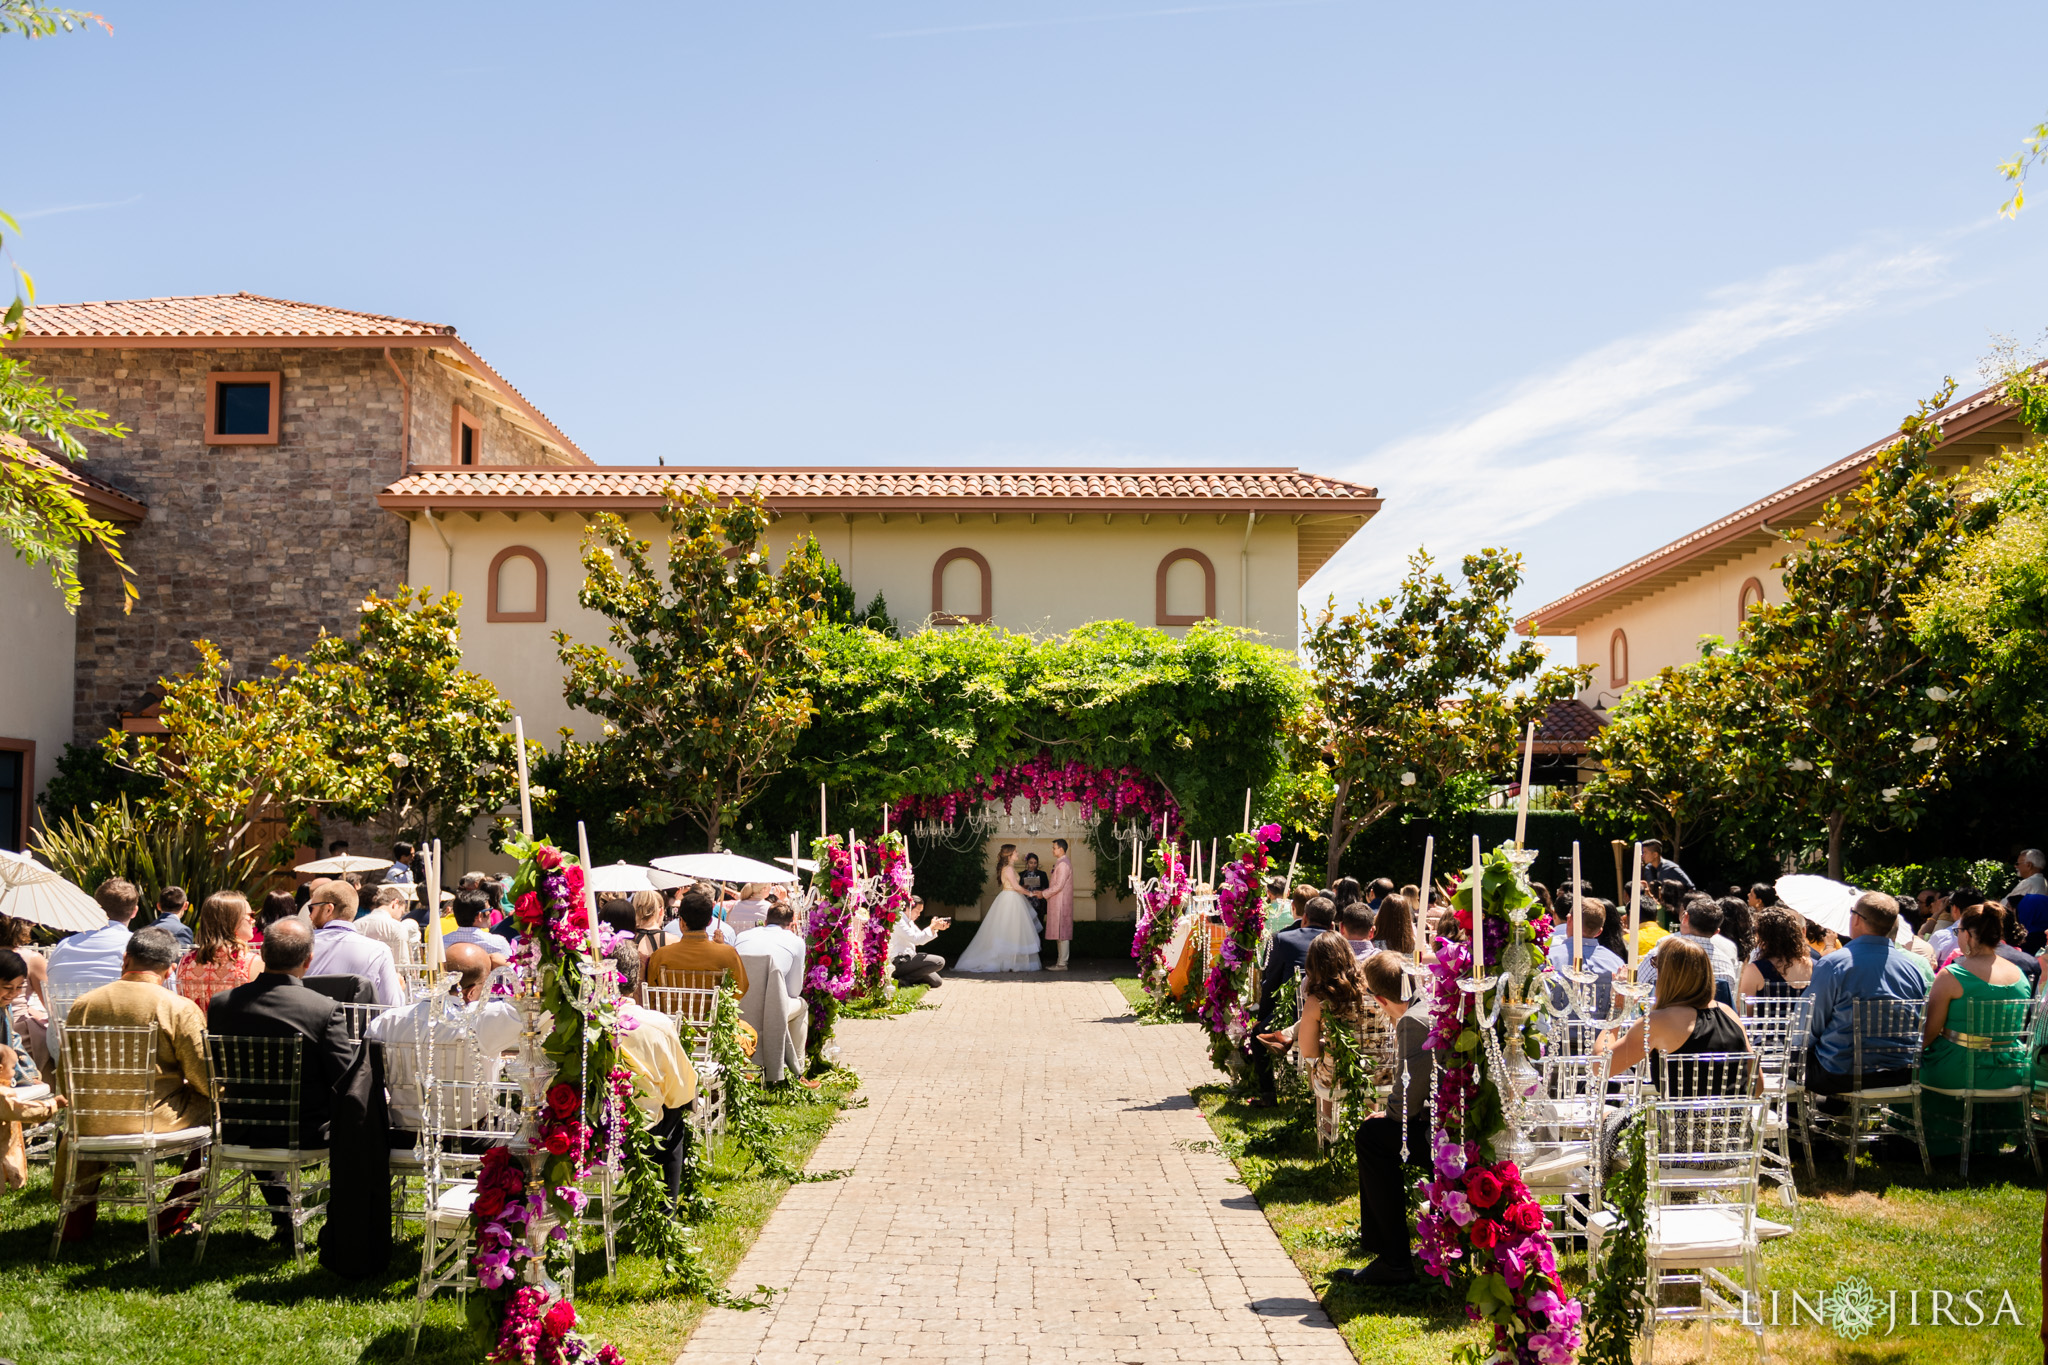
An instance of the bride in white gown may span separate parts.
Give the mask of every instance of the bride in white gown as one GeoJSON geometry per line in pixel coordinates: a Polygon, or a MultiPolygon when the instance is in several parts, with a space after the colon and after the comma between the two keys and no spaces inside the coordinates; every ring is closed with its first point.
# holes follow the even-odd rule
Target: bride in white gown
{"type": "Polygon", "coordinates": [[[975,937],[955,965],[954,971],[977,973],[1036,971],[1041,968],[1041,947],[1036,920],[1029,900],[1023,895],[1014,867],[1015,845],[1005,845],[1000,849],[997,869],[1002,888],[983,919],[975,937]]]}

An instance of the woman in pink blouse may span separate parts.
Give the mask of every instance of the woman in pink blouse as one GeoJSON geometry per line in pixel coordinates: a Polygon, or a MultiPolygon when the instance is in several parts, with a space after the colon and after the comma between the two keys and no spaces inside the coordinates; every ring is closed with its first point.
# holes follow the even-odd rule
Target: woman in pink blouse
{"type": "Polygon", "coordinates": [[[211,894],[201,907],[192,948],[178,963],[176,970],[178,992],[206,1011],[213,995],[246,983],[261,971],[260,956],[250,947],[255,919],[247,899],[238,892],[226,891],[211,894]]]}

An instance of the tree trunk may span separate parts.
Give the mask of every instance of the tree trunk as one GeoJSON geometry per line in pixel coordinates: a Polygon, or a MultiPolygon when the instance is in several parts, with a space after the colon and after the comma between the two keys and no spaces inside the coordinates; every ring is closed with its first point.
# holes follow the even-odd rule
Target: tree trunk
{"type": "Polygon", "coordinates": [[[715,806],[702,823],[707,839],[707,852],[718,851],[721,828],[720,811],[715,806]]]}
{"type": "Polygon", "coordinates": [[[1350,784],[1346,781],[1339,783],[1334,797],[1329,831],[1325,886],[1333,886],[1337,877],[1340,858],[1355,830],[1340,836],[1344,823],[1344,814],[1350,784]]]}
{"type": "Polygon", "coordinates": [[[1845,821],[1845,812],[1838,811],[1828,816],[1828,877],[1839,882],[1842,876],[1841,857],[1842,834],[1845,821]]]}

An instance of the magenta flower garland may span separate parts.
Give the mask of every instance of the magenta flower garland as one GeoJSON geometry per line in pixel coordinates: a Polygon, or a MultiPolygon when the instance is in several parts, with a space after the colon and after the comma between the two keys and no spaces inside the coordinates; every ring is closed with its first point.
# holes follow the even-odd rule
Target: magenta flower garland
{"type": "Polygon", "coordinates": [[[808,914],[806,932],[806,975],[802,995],[811,1010],[807,1052],[813,1063],[820,1058],[833,1033],[838,1006],[853,995],[858,981],[858,953],[854,938],[855,917],[864,897],[854,853],[835,835],[813,842],[815,901],[808,914]]]}
{"type": "MultiPolygon", "coordinates": [[[[1417,1253],[1427,1271],[1455,1289],[1463,1287],[1467,1317],[1493,1325],[1492,1342],[1461,1348],[1454,1358],[1475,1365],[1507,1360],[1519,1365],[1571,1365],[1581,1345],[1581,1305],[1563,1292],[1543,1210],[1528,1189],[1515,1163],[1494,1158],[1494,1141],[1506,1131],[1498,1091],[1482,1065],[1484,1053],[1473,997],[1458,985],[1472,963],[1468,943],[1436,939],[1429,1047],[1438,1052],[1433,1106],[1436,1122],[1429,1153],[1431,1177],[1419,1185],[1427,1203],[1419,1219],[1417,1253]]],[[[1483,927],[1488,966],[1500,963],[1508,944],[1519,937],[1541,961],[1552,929],[1548,915],[1516,922],[1506,913],[1512,900],[1496,893],[1497,879],[1514,873],[1498,852],[1488,863],[1483,927]]],[[[1470,896],[1461,890],[1456,922],[1470,935],[1470,896]]],[[[1522,1038],[1502,1038],[1502,1047],[1521,1047],[1522,1038]]]]}
{"type": "Polygon", "coordinates": [[[1142,895],[1132,943],[1132,955],[1137,962],[1141,986],[1155,999],[1164,999],[1168,991],[1168,976],[1171,966],[1164,958],[1182,908],[1186,905],[1190,889],[1187,864],[1176,844],[1162,839],[1153,853],[1159,875],[1142,895]]]}
{"type": "Polygon", "coordinates": [[[860,986],[863,993],[870,993],[882,986],[888,975],[888,950],[893,931],[900,919],[910,908],[914,878],[905,840],[899,829],[881,835],[870,847],[877,861],[878,896],[869,913],[861,943],[860,986]]]}
{"type": "Polygon", "coordinates": [[[944,796],[911,796],[900,802],[900,809],[912,818],[955,820],[964,809],[999,800],[1008,812],[1018,800],[1028,801],[1031,809],[1070,803],[1110,815],[1141,814],[1151,820],[1163,820],[1163,832],[1172,833],[1180,817],[1176,802],[1157,781],[1135,767],[1096,768],[1077,760],[1060,762],[1044,752],[1036,758],[972,780],[964,789],[944,796]]]}
{"type": "Polygon", "coordinates": [[[1217,912],[1224,928],[1219,952],[1210,964],[1198,1017],[1211,1029],[1211,1053],[1219,1068],[1228,1070],[1233,1058],[1241,1057],[1249,1040],[1252,1016],[1245,998],[1264,928],[1263,880],[1269,864],[1267,848],[1282,837],[1278,824],[1265,824],[1249,834],[1232,835],[1232,851],[1238,856],[1224,867],[1217,893],[1217,912]]]}

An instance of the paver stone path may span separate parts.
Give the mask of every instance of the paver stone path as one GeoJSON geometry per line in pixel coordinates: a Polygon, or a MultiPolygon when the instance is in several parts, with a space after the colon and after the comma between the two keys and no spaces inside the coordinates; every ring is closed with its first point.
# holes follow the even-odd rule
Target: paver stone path
{"type": "Polygon", "coordinates": [[[744,1365],[880,1358],[996,1362],[1285,1362],[1289,1365],[1350,1365],[1352,1356],[1224,1155],[1203,1148],[1213,1136],[1187,1094],[1192,1084],[1216,1077],[1194,1026],[1138,1026],[1104,972],[992,978],[952,977],[925,999],[937,1007],[886,1020],[841,1022],[842,1059],[861,1075],[867,1107],[846,1113],[814,1152],[811,1170],[850,1169],[846,1179],[792,1187],[733,1276],[729,1287],[788,1286],[766,1311],[711,1310],[688,1343],[677,1365],[744,1365]]]}

